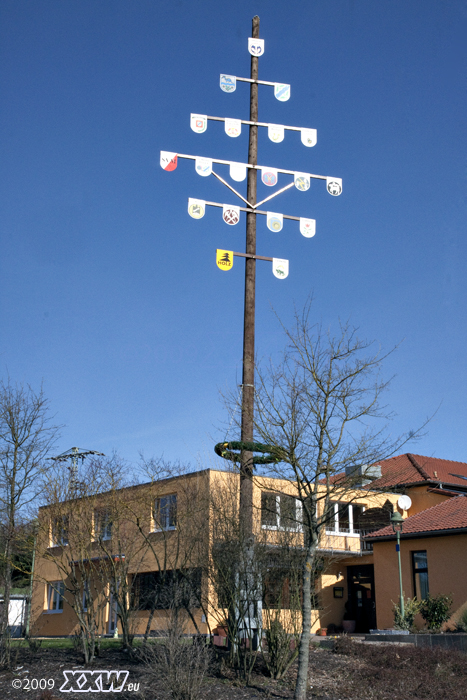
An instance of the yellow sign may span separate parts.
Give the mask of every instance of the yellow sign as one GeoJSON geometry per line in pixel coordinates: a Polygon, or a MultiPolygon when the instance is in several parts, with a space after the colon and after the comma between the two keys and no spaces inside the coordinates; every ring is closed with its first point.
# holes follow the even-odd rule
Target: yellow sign
{"type": "Polygon", "coordinates": [[[233,265],[233,251],[230,251],[217,249],[216,254],[216,262],[219,268],[226,271],[231,269],[233,265]]]}

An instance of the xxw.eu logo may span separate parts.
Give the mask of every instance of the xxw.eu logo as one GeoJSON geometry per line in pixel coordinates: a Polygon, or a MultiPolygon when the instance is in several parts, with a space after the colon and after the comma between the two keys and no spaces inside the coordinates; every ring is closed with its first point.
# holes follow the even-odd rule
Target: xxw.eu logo
{"type": "MultiPolygon", "coordinates": [[[[76,671],[63,671],[65,682],[60,688],[60,692],[122,692],[129,675],[129,671],[103,670],[90,671],[86,670],[78,670],[76,671]]],[[[138,690],[140,685],[131,683],[127,686],[126,690],[138,690]]]]}

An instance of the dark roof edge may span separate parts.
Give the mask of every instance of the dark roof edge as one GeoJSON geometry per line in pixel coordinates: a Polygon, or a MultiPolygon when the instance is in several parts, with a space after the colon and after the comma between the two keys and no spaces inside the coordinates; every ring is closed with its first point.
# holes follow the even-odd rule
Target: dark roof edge
{"type": "Polygon", "coordinates": [[[407,456],[409,460],[414,467],[426,480],[430,480],[431,478],[428,474],[419,463],[418,463],[413,454],[407,452],[407,456]]]}
{"type": "MultiPolygon", "coordinates": [[[[410,533],[401,533],[400,538],[403,539],[419,539],[431,537],[467,533],[467,527],[462,527],[458,528],[452,528],[443,530],[425,531],[410,533]]],[[[366,536],[364,537],[365,541],[370,541],[374,543],[380,541],[390,541],[396,539],[396,534],[391,535],[377,536],[376,537],[366,536]]]]}
{"type": "MultiPolygon", "coordinates": [[[[218,471],[222,472],[226,470],[211,468],[204,469],[177,475],[158,480],[157,481],[147,482],[125,486],[115,489],[115,491],[122,491],[150,486],[155,483],[160,484],[166,483],[180,479],[208,473],[212,471],[218,471]]],[[[81,496],[77,498],[68,499],[59,503],[64,503],[71,502],[88,498],[101,497],[113,492],[111,489],[107,491],[89,496],[81,496]]],[[[39,506],[39,510],[49,508],[51,504],[39,506]]]]}
{"type": "MultiPolygon", "coordinates": [[[[439,490],[448,492],[452,489],[448,488],[444,488],[444,484],[447,487],[453,487],[456,489],[455,493],[459,495],[463,494],[467,495],[467,488],[463,491],[461,485],[453,482],[447,482],[444,480],[428,478],[428,480],[408,482],[402,482],[393,484],[393,486],[384,486],[378,487],[377,480],[365,486],[368,490],[383,491],[393,493],[389,489],[401,489],[408,489],[412,487],[423,486],[427,486],[429,491],[432,488],[439,488],[439,483],[443,484],[443,488],[439,490]]],[[[384,476],[380,478],[383,480],[384,476]]]]}

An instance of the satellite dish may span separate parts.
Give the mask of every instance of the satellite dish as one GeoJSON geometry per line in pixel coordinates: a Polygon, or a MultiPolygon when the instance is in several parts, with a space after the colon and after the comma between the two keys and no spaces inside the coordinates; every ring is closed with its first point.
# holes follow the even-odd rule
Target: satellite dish
{"type": "Polygon", "coordinates": [[[406,511],[411,508],[412,502],[412,501],[410,497],[406,495],[402,495],[398,500],[397,504],[399,508],[405,511],[406,511]]]}

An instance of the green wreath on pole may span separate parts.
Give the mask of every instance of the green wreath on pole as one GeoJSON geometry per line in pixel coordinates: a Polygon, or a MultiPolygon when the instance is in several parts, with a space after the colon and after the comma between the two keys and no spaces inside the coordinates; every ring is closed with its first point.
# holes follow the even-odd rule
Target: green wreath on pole
{"type": "Polygon", "coordinates": [[[259,464],[277,463],[281,461],[281,449],[274,446],[251,442],[232,441],[216,444],[214,449],[217,455],[225,459],[235,462],[240,462],[240,455],[242,451],[252,452],[253,453],[258,452],[264,456],[259,456],[253,455],[252,464],[259,464]]]}

